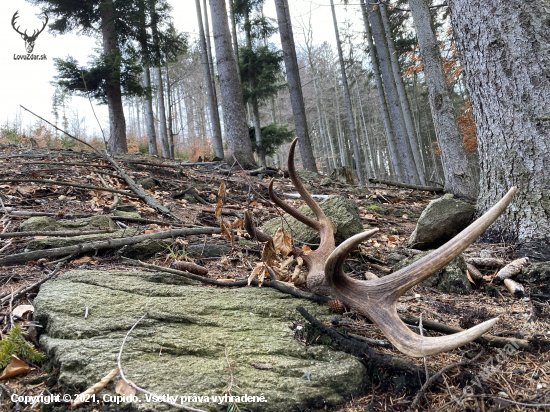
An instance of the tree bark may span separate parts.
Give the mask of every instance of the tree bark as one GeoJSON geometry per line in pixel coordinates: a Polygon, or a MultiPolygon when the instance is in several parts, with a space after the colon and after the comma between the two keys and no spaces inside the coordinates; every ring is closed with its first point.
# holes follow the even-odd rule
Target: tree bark
{"type": "Polygon", "coordinates": [[[299,74],[299,68],[296,55],[291,23],[287,0],[275,0],[275,3],[284,61],[287,75],[287,80],[295,126],[299,142],[299,147],[303,165],[305,169],[317,173],[317,169],[309,135],[303,98],[301,82],[299,74]]]}
{"type": "Polygon", "coordinates": [[[550,56],[550,32],[548,3],[540,1],[510,0],[449,0],[449,7],[453,27],[461,54],[461,60],[474,114],[477,133],[481,172],[480,193],[477,204],[478,213],[483,213],[512,186],[518,186],[518,190],[512,203],[490,230],[490,234],[499,234],[520,246],[520,251],[515,255],[526,256],[541,260],[550,260],[550,190],[550,56]]]}
{"type": "Polygon", "coordinates": [[[430,11],[426,0],[408,0],[414,21],[424,69],[425,78],[432,110],[433,117],[442,153],[445,178],[445,190],[459,197],[470,199],[475,199],[477,195],[477,183],[469,168],[468,161],[451,96],[444,71],[439,45],[433,31],[430,11]]]}
{"type": "Polygon", "coordinates": [[[398,169],[397,164],[401,164],[403,168],[405,183],[417,184],[419,181],[418,175],[406,129],[405,124],[391,67],[389,53],[385,37],[379,12],[373,5],[369,4],[367,8],[368,18],[371,26],[379,61],[381,73],[385,88],[388,106],[394,129],[397,151],[399,158],[394,166],[398,169]]]}
{"type": "MultiPolygon", "coordinates": [[[[146,131],[148,143],[149,153],[151,155],[158,155],[157,142],[154,122],[153,101],[152,92],[145,96],[145,115],[146,131]]],[[[148,66],[144,66],[144,84],[146,88],[151,88],[151,81],[150,70],[148,66]]]]}
{"type": "Polygon", "coordinates": [[[334,5],[334,1],[330,0],[337,46],[339,58],[342,79],[342,83],[346,103],[351,142],[354,155],[356,169],[360,185],[365,185],[364,171],[362,166],[361,157],[358,144],[353,116],[353,111],[346,72],[343,57],[336,16],[334,5]]]}
{"type": "Polygon", "coordinates": [[[234,162],[233,155],[243,168],[256,167],[251,146],[239,77],[231,43],[231,37],[228,24],[227,13],[224,0],[210,0],[211,15],[216,56],[222,98],[224,121],[226,126],[228,150],[226,161],[231,164],[234,162]]]}
{"type": "MultiPolygon", "coordinates": [[[[111,77],[106,88],[106,95],[108,107],[110,128],[109,150],[113,153],[127,153],[126,125],[123,108],[120,75],[116,80],[111,77]]],[[[106,0],[100,3],[101,26],[103,45],[103,53],[107,56],[117,53],[119,53],[118,40],[114,22],[115,16],[115,10],[113,0],[106,0]]]]}
{"type": "MultiPolygon", "coordinates": [[[[238,41],[236,23],[233,4],[233,0],[229,0],[229,17],[231,25],[232,40],[233,50],[237,72],[240,73],[239,58],[238,41]]],[[[240,85],[241,82],[240,77],[238,79],[240,85]]]]}
{"type": "Polygon", "coordinates": [[[154,68],[155,73],[156,72],[158,91],[157,97],[159,106],[158,109],[159,131],[161,146],[161,152],[163,158],[171,158],[170,144],[169,143],[167,128],[166,112],[164,96],[164,87],[163,83],[161,67],[158,66],[154,68]]]}
{"type": "Polygon", "coordinates": [[[419,143],[416,137],[408,99],[400,69],[397,53],[393,39],[390,25],[387,13],[387,3],[380,4],[380,12],[386,37],[392,70],[396,85],[406,129],[410,144],[419,177],[420,184],[425,186],[426,182],[424,174],[424,169],[419,147],[419,143]]]}
{"type": "MultiPolygon", "coordinates": [[[[224,155],[222,136],[221,128],[218,109],[218,104],[215,89],[215,85],[211,71],[211,59],[208,52],[209,48],[202,22],[202,15],[201,11],[200,0],[196,0],[197,17],[198,21],[203,71],[207,90],[208,103],[212,128],[212,135],[216,157],[222,159],[224,155]]],[[[207,14],[205,9],[205,18],[207,21],[207,14]]]]}

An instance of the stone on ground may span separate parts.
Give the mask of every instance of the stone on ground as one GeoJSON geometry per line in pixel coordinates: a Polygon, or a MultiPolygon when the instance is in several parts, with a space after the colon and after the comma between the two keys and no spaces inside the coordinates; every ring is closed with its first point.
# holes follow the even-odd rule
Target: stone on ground
{"type": "MultiPolygon", "coordinates": [[[[420,285],[437,288],[446,293],[467,294],[471,292],[471,285],[467,277],[466,270],[466,262],[461,254],[446,266],[424,281],[420,285]]],[[[427,251],[427,252],[400,260],[394,265],[394,272],[410,265],[431,252],[432,251],[427,251]]]]}
{"type": "Polygon", "coordinates": [[[469,224],[475,212],[475,208],[472,204],[455,199],[450,195],[446,195],[436,200],[431,201],[423,212],[418,220],[417,225],[409,240],[409,245],[415,248],[425,250],[438,247],[440,246],[455,236],[469,224]]]}
{"type": "MultiPolygon", "coordinates": [[[[295,309],[299,304],[323,321],[330,319],[329,307],[289,296],[268,288],[215,289],[210,287],[185,285],[181,277],[163,272],[78,270],[63,274],[58,279],[45,283],[34,301],[35,317],[45,328],[40,340],[41,347],[59,368],[61,385],[74,393],[92,386],[116,366],[117,355],[126,333],[143,314],[149,314],[133,331],[125,346],[122,360],[125,376],[141,387],[158,394],[220,396],[231,382],[225,352],[233,363],[233,376],[241,394],[265,396],[267,403],[246,403],[247,410],[267,412],[299,410],[344,402],[350,396],[360,390],[366,377],[364,366],[352,355],[333,351],[325,346],[305,346],[294,339],[289,325],[301,317],[295,309]],[[272,365],[271,369],[256,369],[251,363],[272,365]],[[84,320],[86,306],[89,310],[88,318],[84,320]]],[[[207,411],[225,411],[228,405],[209,402],[188,405],[207,411]]],[[[137,393],[142,402],[134,406],[144,410],[158,410],[167,408],[160,403],[146,403],[144,395],[137,393]]],[[[104,393],[113,395],[116,379],[97,395],[101,399],[104,393]]]]}
{"type": "MultiPolygon", "coordinates": [[[[319,205],[329,219],[330,219],[336,224],[337,232],[335,236],[336,244],[340,243],[352,236],[361,232],[365,229],[361,223],[359,210],[355,202],[342,196],[331,196],[319,203],[319,205]]],[[[299,242],[311,244],[318,244],[320,240],[318,233],[313,229],[298,221],[286,213],[283,218],[276,218],[269,221],[260,228],[260,229],[273,237],[281,225],[290,232],[295,241],[299,241],[297,246],[302,246],[299,242]]],[[[305,206],[298,209],[304,214],[310,217],[315,218],[313,213],[309,207],[305,206]]]]}
{"type": "Polygon", "coordinates": [[[102,215],[85,218],[67,220],[56,220],[50,217],[42,216],[36,217],[32,217],[21,223],[20,228],[21,231],[57,231],[80,230],[85,231],[103,229],[117,229],[118,227],[110,217],[102,215]]]}
{"type": "Polygon", "coordinates": [[[28,242],[25,251],[40,250],[71,246],[87,242],[111,239],[114,238],[134,236],[139,234],[139,229],[133,228],[129,228],[124,230],[118,230],[108,233],[87,235],[67,237],[48,237],[37,239],[33,239],[28,242]]]}
{"type": "Polygon", "coordinates": [[[314,181],[318,180],[319,176],[317,173],[302,169],[298,170],[297,169],[297,173],[300,178],[304,181],[314,181]]]}

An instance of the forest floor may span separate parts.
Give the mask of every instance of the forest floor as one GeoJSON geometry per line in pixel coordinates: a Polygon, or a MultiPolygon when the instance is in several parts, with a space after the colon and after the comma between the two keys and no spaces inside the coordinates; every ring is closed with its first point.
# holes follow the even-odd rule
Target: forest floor
{"type": "MultiPolygon", "coordinates": [[[[500,317],[491,334],[498,337],[519,337],[530,342],[532,351],[514,350],[508,353],[505,362],[496,349],[473,343],[452,351],[424,359],[408,358],[417,365],[435,372],[484,352],[474,364],[452,368],[426,390],[418,410],[445,411],[457,410],[488,411],[510,410],[517,411],[530,409],[524,405],[550,403],[550,323],[550,309],[546,300],[514,298],[503,285],[491,282],[494,270],[482,270],[484,279],[475,283],[470,295],[453,295],[419,285],[400,300],[399,313],[458,327],[466,328],[494,317],[500,317]],[[471,391],[466,399],[464,389],[471,391]]],[[[20,223],[29,218],[13,212],[50,213],[59,218],[107,214],[116,194],[106,191],[16,180],[37,179],[83,184],[123,190],[129,187],[105,161],[90,153],[51,149],[4,146],[0,152],[0,194],[4,203],[0,220],[0,233],[18,232],[20,223]]],[[[216,212],[217,196],[221,180],[225,181],[226,193],[222,216],[228,222],[239,221],[247,208],[260,223],[279,216],[267,193],[269,179],[246,175],[235,169],[229,176],[220,173],[216,164],[184,165],[139,154],[116,159],[126,172],[135,179],[152,177],[158,185],[147,192],[166,206],[188,226],[220,227],[216,212]],[[171,195],[191,188],[206,204],[174,199],[171,195]]],[[[312,194],[344,195],[358,204],[363,224],[381,229],[375,236],[350,255],[347,264],[351,276],[360,277],[366,270],[381,276],[391,270],[385,259],[393,252],[407,248],[406,243],[420,214],[429,201],[439,197],[429,193],[370,185],[363,194],[354,187],[339,183],[323,186],[317,182],[305,185],[312,194]]],[[[54,269],[48,259],[0,268],[0,299],[4,298],[0,311],[3,316],[0,332],[3,338],[10,327],[10,314],[20,305],[32,305],[38,287],[14,299],[9,297],[20,288],[32,285],[54,269]]],[[[196,263],[208,268],[207,277],[214,279],[246,279],[260,258],[261,246],[238,230],[234,249],[225,257],[196,259],[196,263]]],[[[358,394],[343,405],[307,411],[407,411],[417,393],[402,393],[383,382],[373,385],[366,385],[363,394],[358,394]]],[[[0,391],[35,393],[46,388],[53,393],[61,391],[50,378],[56,372],[45,362],[26,374],[0,381],[0,391]]],[[[123,269],[128,267],[110,250],[100,252],[75,255],[65,261],[59,275],[77,268],[123,269]]],[[[142,217],[158,223],[123,221],[127,226],[138,228],[141,233],[152,233],[168,229],[171,220],[145,204],[142,200],[118,194],[124,205],[135,205],[142,217]]],[[[349,313],[341,316],[349,332],[377,340],[386,339],[379,329],[360,316],[349,313]]],[[[176,257],[184,257],[178,250],[194,240],[205,241],[205,235],[181,237],[173,247],[148,259],[147,263],[168,267],[176,257]]],[[[477,256],[480,250],[487,249],[495,256],[511,261],[514,256],[508,245],[476,243],[466,250],[465,255],[477,256]]],[[[22,252],[31,237],[0,238],[0,258],[22,252]]],[[[275,181],[275,193],[295,193],[293,186],[282,174],[275,181]]],[[[381,352],[405,357],[390,345],[373,348],[381,352]]],[[[302,200],[284,196],[285,200],[296,206],[302,206],[302,200]]],[[[2,402],[6,410],[12,408],[4,395],[2,402]]],[[[437,336],[441,334],[424,330],[424,335],[437,336]]],[[[29,405],[18,404],[16,410],[28,409],[29,405]]],[[[228,244],[221,235],[210,235],[228,244]]]]}

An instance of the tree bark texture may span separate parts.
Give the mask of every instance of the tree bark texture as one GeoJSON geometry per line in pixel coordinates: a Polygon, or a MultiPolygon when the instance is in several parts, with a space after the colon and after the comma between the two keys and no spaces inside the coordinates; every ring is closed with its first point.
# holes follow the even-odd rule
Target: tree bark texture
{"type": "Polygon", "coordinates": [[[356,169],[360,185],[365,185],[364,173],[357,139],[355,124],[353,116],[353,111],[345,67],[343,58],[343,54],[339,34],[334,4],[334,0],[330,0],[337,46],[338,53],[341,72],[341,79],[346,103],[351,142],[354,155],[356,169]]]}
{"type": "MultiPolygon", "coordinates": [[[[380,69],[386,93],[387,102],[393,125],[398,155],[398,161],[402,166],[406,183],[416,184],[420,181],[418,175],[405,125],[397,90],[392,71],[389,53],[380,15],[377,7],[369,4],[367,10],[380,65],[380,69]]],[[[397,168],[397,165],[393,165],[397,168]]]]}
{"type": "Polygon", "coordinates": [[[243,168],[251,168],[255,166],[249,134],[240,82],[232,47],[226,9],[224,0],[210,0],[210,4],[215,50],[222,98],[224,121],[226,126],[228,150],[226,158],[231,165],[234,161],[233,155],[243,168]]]}
{"type": "Polygon", "coordinates": [[[474,200],[477,195],[477,184],[470,170],[468,161],[451,96],[443,66],[439,44],[433,31],[430,13],[427,0],[408,0],[414,21],[424,69],[425,78],[432,110],[433,117],[442,153],[445,178],[445,190],[457,196],[474,200]]]}
{"type": "MultiPolygon", "coordinates": [[[[212,128],[212,136],[214,147],[216,157],[222,159],[224,155],[222,136],[220,121],[219,117],[217,97],[215,93],[215,85],[211,71],[211,60],[209,56],[209,46],[206,40],[206,36],[202,22],[202,15],[201,11],[200,0],[196,0],[197,18],[198,19],[200,43],[203,71],[206,85],[209,110],[212,128]]],[[[205,9],[205,19],[207,22],[207,14],[205,9]]]]}
{"type": "Polygon", "coordinates": [[[162,67],[158,66],[153,69],[156,73],[158,92],[157,96],[158,102],[158,106],[159,131],[161,146],[161,153],[163,158],[171,158],[171,154],[169,141],[167,127],[166,110],[165,106],[164,93],[164,87],[161,68],[162,67]]]}
{"type": "Polygon", "coordinates": [[[550,6],[547,1],[519,0],[448,0],[452,22],[461,54],[461,60],[474,114],[479,148],[481,173],[480,192],[477,205],[478,212],[482,213],[498,200],[511,186],[519,186],[514,201],[492,228],[491,233],[503,235],[520,246],[520,255],[527,255],[542,260],[550,260],[550,93],[550,6]]]}
{"type": "MultiPolygon", "coordinates": [[[[157,142],[154,121],[153,102],[152,92],[145,97],[145,115],[146,131],[148,143],[149,153],[151,155],[158,155],[157,142]]],[[[144,86],[147,88],[151,88],[151,78],[149,66],[145,65],[144,68],[144,86]]]]}
{"type": "Polygon", "coordinates": [[[287,75],[287,80],[296,131],[298,138],[301,157],[303,165],[305,169],[317,173],[317,169],[309,136],[306,116],[299,73],[299,68],[296,55],[288,4],[287,0],[275,0],[275,3],[284,61],[287,75]]]}
{"type": "MultiPolygon", "coordinates": [[[[110,78],[106,90],[110,128],[109,150],[113,153],[127,153],[126,124],[123,108],[122,99],[122,94],[120,82],[120,74],[113,74],[110,78]]],[[[103,54],[108,55],[119,52],[117,34],[116,34],[114,21],[115,17],[115,8],[112,0],[107,0],[100,3],[101,26],[103,45],[103,54]]]]}

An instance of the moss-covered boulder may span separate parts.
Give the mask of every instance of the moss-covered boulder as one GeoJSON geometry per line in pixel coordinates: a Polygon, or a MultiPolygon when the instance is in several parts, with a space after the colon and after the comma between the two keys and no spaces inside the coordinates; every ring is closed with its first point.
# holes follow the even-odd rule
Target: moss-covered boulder
{"type": "MultiPolygon", "coordinates": [[[[421,285],[431,287],[437,288],[444,292],[448,293],[467,294],[471,292],[471,285],[467,277],[466,270],[466,263],[462,255],[460,255],[452,261],[446,266],[421,283],[421,285]]],[[[430,250],[421,254],[403,259],[395,263],[394,268],[394,272],[410,265],[431,252],[430,250]]]]}
{"type": "Polygon", "coordinates": [[[318,180],[319,176],[317,173],[302,169],[298,170],[297,169],[297,173],[300,178],[305,181],[314,181],[318,180]]]}
{"type": "MultiPolygon", "coordinates": [[[[126,333],[142,315],[149,314],[133,331],[125,345],[122,360],[125,376],[141,387],[162,395],[180,396],[197,395],[210,397],[208,402],[192,402],[187,405],[210,412],[227,410],[227,402],[213,402],[211,397],[222,395],[232,379],[226,365],[229,358],[232,363],[232,373],[241,395],[264,396],[265,402],[243,404],[251,411],[273,412],[301,410],[344,402],[349,396],[360,391],[366,378],[365,366],[351,355],[334,351],[325,346],[306,346],[295,340],[289,326],[301,317],[295,309],[299,304],[323,321],[329,320],[331,315],[327,306],[295,298],[267,288],[216,289],[209,287],[184,285],[183,278],[172,274],[140,271],[103,271],[79,270],[66,273],[55,280],[44,283],[35,301],[35,319],[45,327],[40,339],[40,346],[59,369],[59,383],[72,393],[89,388],[117,366],[116,359],[126,333]],[[88,307],[88,318],[83,318],[88,307]]],[[[144,395],[138,393],[139,402],[132,405],[141,410],[166,410],[166,405],[147,401],[144,395]]],[[[105,394],[114,395],[115,378],[96,398],[102,399],[105,394]]]]}
{"type": "Polygon", "coordinates": [[[475,208],[472,204],[455,199],[450,195],[446,195],[436,200],[431,201],[423,212],[418,220],[417,225],[409,240],[409,246],[424,250],[431,248],[435,248],[440,246],[455,236],[469,224],[475,212],[475,208]]]}
{"type": "Polygon", "coordinates": [[[142,218],[141,217],[140,213],[136,212],[129,212],[116,209],[113,213],[114,216],[119,217],[142,218]]]}
{"type": "MultiPolygon", "coordinates": [[[[336,243],[339,244],[350,237],[363,231],[364,229],[360,219],[359,210],[355,202],[342,196],[329,196],[328,198],[319,203],[319,205],[329,219],[330,219],[336,224],[337,230],[335,237],[336,243]]],[[[270,235],[274,236],[277,230],[281,225],[292,234],[294,240],[310,244],[318,244],[320,240],[318,233],[313,229],[298,221],[286,213],[283,218],[276,218],[269,221],[261,227],[261,230],[270,235]]],[[[298,209],[304,214],[314,218],[314,214],[309,207],[305,206],[298,209]]]]}
{"type": "Polygon", "coordinates": [[[155,179],[148,177],[146,178],[145,178],[137,180],[137,184],[142,186],[142,188],[148,190],[153,189],[156,185],[155,179]]]}
{"type": "Polygon", "coordinates": [[[522,277],[525,281],[532,285],[532,293],[539,294],[550,294],[550,262],[541,262],[532,264],[526,268],[524,273],[522,277]]]}
{"type": "Polygon", "coordinates": [[[61,231],[78,230],[85,231],[103,229],[117,229],[118,227],[110,217],[102,215],[85,218],[82,218],[70,220],[56,220],[50,217],[42,216],[32,217],[20,224],[20,231],[61,231]]]}
{"type": "Polygon", "coordinates": [[[136,244],[123,246],[117,253],[118,255],[133,259],[145,259],[153,256],[161,252],[168,251],[168,247],[170,247],[173,243],[173,239],[149,239],[136,244]]]}
{"type": "Polygon", "coordinates": [[[133,236],[139,234],[139,229],[130,228],[123,230],[117,230],[109,233],[88,235],[68,237],[46,237],[32,240],[27,243],[26,250],[29,251],[65,247],[98,240],[104,240],[114,238],[133,236]]]}

